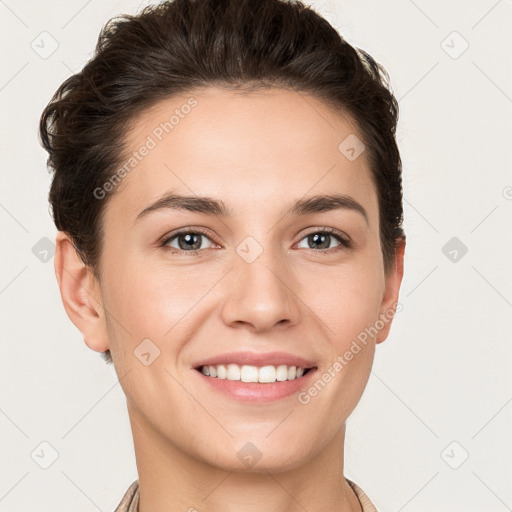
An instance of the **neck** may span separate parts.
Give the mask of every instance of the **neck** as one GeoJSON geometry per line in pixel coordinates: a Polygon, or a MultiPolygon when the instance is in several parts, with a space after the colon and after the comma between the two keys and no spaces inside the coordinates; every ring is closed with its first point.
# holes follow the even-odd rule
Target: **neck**
{"type": "Polygon", "coordinates": [[[257,472],[244,473],[224,470],[193,457],[176,446],[149,427],[137,413],[129,408],[139,480],[139,512],[207,512],[211,511],[238,512],[242,503],[244,512],[260,512],[265,509],[274,512],[300,512],[306,511],[339,512],[361,512],[362,508],[357,497],[343,476],[345,425],[341,428],[330,442],[314,457],[301,466],[282,472],[268,471],[261,469],[257,472]]]}

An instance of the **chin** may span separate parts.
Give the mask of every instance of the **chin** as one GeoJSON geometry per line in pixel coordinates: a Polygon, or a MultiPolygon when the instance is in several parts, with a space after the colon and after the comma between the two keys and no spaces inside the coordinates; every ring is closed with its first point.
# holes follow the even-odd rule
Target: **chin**
{"type": "Polygon", "coordinates": [[[298,468],[304,461],[298,458],[292,458],[293,454],[274,455],[269,456],[262,455],[261,459],[252,464],[245,464],[236,458],[226,456],[222,458],[216,458],[210,463],[214,466],[225,471],[242,474],[273,474],[287,472],[298,468]]]}
{"type": "Polygon", "coordinates": [[[310,456],[309,452],[304,453],[304,447],[311,446],[305,441],[301,443],[302,449],[289,442],[287,443],[281,439],[277,439],[273,442],[267,439],[259,442],[257,436],[252,443],[247,435],[243,440],[234,441],[226,446],[217,448],[214,453],[202,452],[201,459],[210,465],[228,472],[255,474],[280,473],[293,470],[301,466],[310,456]]]}

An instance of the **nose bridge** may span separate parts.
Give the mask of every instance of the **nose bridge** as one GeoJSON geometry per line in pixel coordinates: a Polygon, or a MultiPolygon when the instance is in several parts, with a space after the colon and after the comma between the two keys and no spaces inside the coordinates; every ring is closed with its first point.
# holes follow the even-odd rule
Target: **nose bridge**
{"type": "Polygon", "coordinates": [[[228,324],[238,322],[250,324],[258,330],[266,330],[280,322],[287,321],[296,324],[298,317],[298,305],[294,296],[292,278],[282,255],[276,247],[271,245],[271,237],[267,235],[265,245],[254,238],[249,236],[238,245],[234,257],[234,266],[227,296],[224,303],[223,312],[224,321],[228,324]]]}

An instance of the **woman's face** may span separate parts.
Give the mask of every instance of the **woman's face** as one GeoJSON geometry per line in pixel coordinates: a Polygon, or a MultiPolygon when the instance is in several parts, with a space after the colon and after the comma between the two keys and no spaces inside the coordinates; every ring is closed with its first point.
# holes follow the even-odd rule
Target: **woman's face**
{"type": "Polygon", "coordinates": [[[104,210],[100,292],[105,318],[104,327],[116,369],[127,398],[131,421],[139,436],[150,436],[205,463],[231,470],[286,470],[303,464],[333,443],[363,393],[372,366],[375,344],[387,336],[401,278],[401,263],[385,277],[379,238],[378,201],[365,152],[354,124],[309,95],[275,89],[244,94],[210,88],[164,101],[137,119],[127,138],[129,153],[122,179],[104,210]],[[208,362],[216,369],[218,377],[204,375],[200,367],[208,362]],[[243,379],[285,379],[273,383],[240,382],[237,367],[243,379]],[[299,378],[292,379],[300,366],[311,369],[299,378]]]}

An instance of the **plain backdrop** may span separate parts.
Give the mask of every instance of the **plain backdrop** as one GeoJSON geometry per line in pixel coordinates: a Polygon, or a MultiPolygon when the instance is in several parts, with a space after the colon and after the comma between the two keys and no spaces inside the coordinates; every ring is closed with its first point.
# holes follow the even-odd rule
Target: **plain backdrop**
{"type": "MultiPolygon", "coordinates": [[[[498,512],[512,509],[512,363],[511,323],[512,317],[512,140],[512,2],[508,0],[455,1],[397,0],[326,0],[312,3],[350,43],[367,51],[387,68],[400,108],[398,139],[403,161],[404,204],[407,241],[404,278],[400,299],[404,309],[396,316],[389,339],[377,347],[373,371],[364,395],[347,424],[345,474],[361,486],[381,511],[498,512]]],[[[147,3],[134,0],[55,0],[46,2],[4,0],[0,2],[1,69],[0,82],[1,127],[0,214],[2,233],[0,276],[1,335],[0,372],[0,428],[1,432],[0,509],[4,512],[113,511],[129,484],[137,478],[132,441],[124,396],[112,367],[87,348],[62,307],[53,267],[53,242],[56,232],[48,211],[47,196],[50,178],[46,168],[46,156],[37,139],[38,118],[57,87],[91,57],[102,24],[115,14],[136,12],[147,3]]]]}

